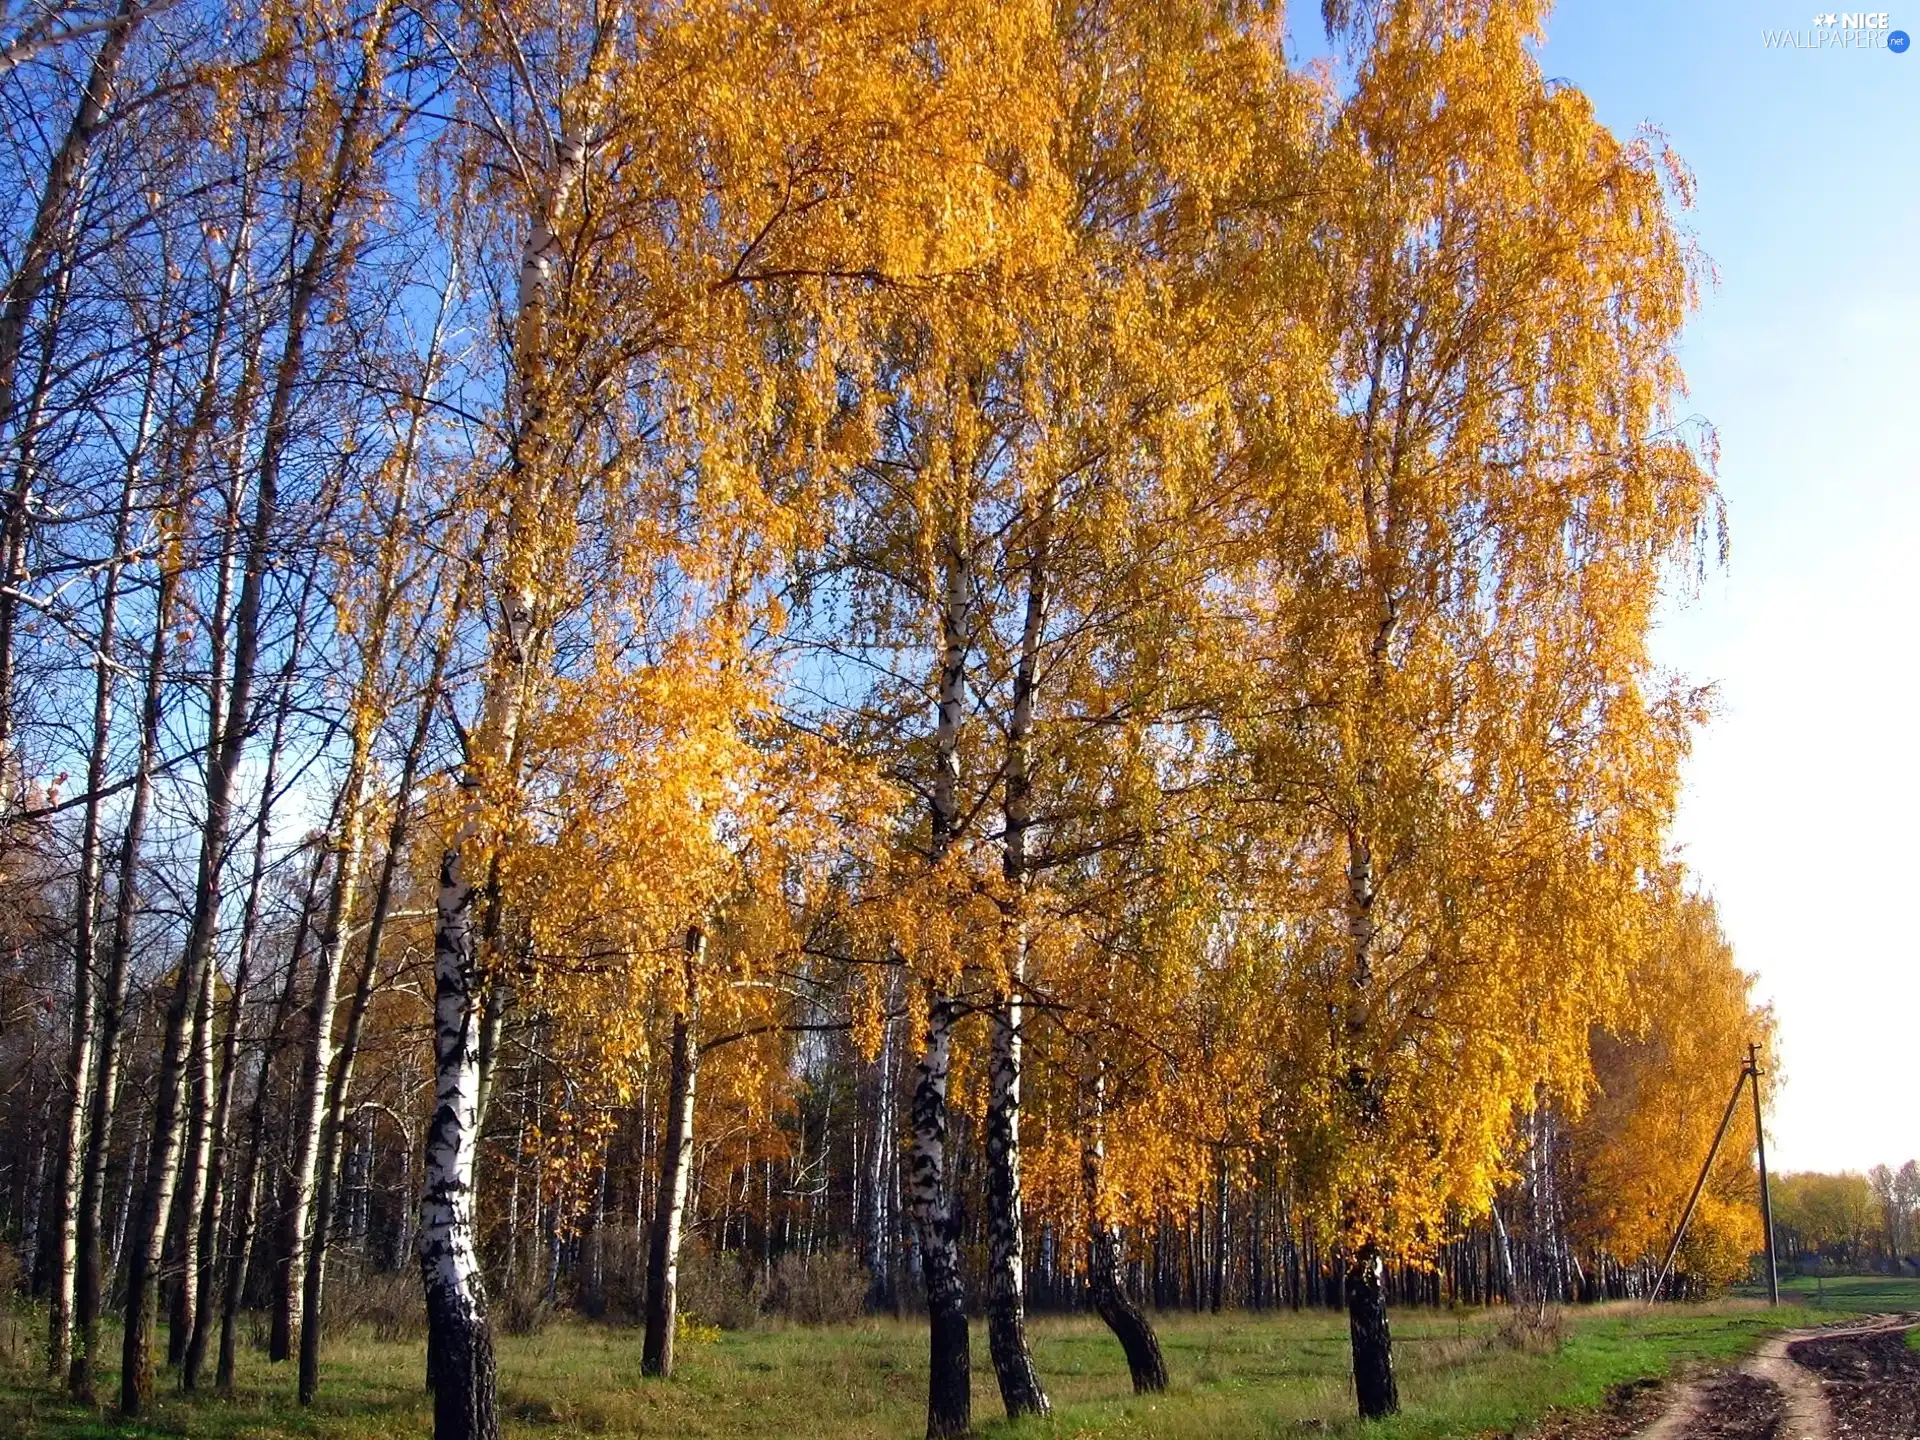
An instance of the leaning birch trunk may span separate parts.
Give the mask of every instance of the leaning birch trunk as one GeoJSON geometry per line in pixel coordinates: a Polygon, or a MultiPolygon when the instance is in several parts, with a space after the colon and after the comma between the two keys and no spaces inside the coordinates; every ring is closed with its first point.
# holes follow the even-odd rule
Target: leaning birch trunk
{"type": "Polygon", "coordinates": [[[1124,1237],[1121,1228],[1112,1222],[1105,1193],[1105,1063],[1096,1061],[1088,1123],[1082,1153],[1082,1179],[1088,1215],[1088,1277],[1095,1311],[1122,1345],[1135,1393],[1162,1393],[1169,1383],[1165,1362],[1155,1331],[1144,1313],[1127,1297],[1124,1280],[1124,1237]]]}
{"type": "MultiPolygon", "coordinates": [[[[465,608],[469,570],[463,574],[440,636],[399,781],[388,841],[368,926],[364,955],[339,1053],[330,1074],[324,1067],[316,1078],[321,1085],[313,1225],[307,1247],[299,1337],[299,1401],[310,1405],[317,1390],[320,1322],[338,1166],[338,1139],[343,1125],[347,1094],[366,1014],[378,976],[380,949],[399,863],[409,830],[412,792],[431,727],[434,700],[443,681],[455,627],[465,608]]],[[[401,523],[428,390],[438,362],[446,318],[457,275],[457,265],[449,269],[429,347],[419,395],[412,403],[382,555],[370,650],[362,659],[363,687],[378,676],[387,632],[400,591],[401,523]]],[[[370,688],[356,699],[354,766],[360,778],[342,788],[362,803],[372,737],[373,695],[370,688]]],[[[328,943],[333,950],[333,971],[338,975],[342,925],[353,909],[349,895],[328,920],[328,943]]],[[[364,845],[364,835],[355,832],[355,850],[364,845]]],[[[355,803],[349,813],[358,821],[361,803],[355,803]]]]}
{"type": "MultiPolygon", "coordinates": [[[[233,786],[244,741],[245,701],[257,639],[258,582],[251,585],[255,622],[242,621],[247,641],[237,671],[225,740],[208,777],[208,813],[202,828],[201,852],[193,915],[187,943],[166,1016],[155,1113],[148,1146],[145,1177],[128,1235],[128,1287],[124,1327],[120,1403],[122,1413],[132,1418],[148,1411],[152,1401],[152,1329],[161,1253],[176,1184],[183,1141],[183,1089],[191,1054],[192,1020],[211,955],[218,907],[219,871],[226,842],[233,786]]],[[[249,581],[265,569],[249,561],[249,581]]]]}
{"type": "Polygon", "coordinates": [[[98,793],[104,778],[107,731],[110,725],[111,671],[106,658],[111,646],[112,612],[117,576],[111,574],[97,662],[94,732],[86,783],[89,797],[83,821],[80,860],[75,882],[76,908],[70,1049],[66,1069],[66,1105],[55,1170],[54,1250],[49,1308],[48,1376],[57,1379],[65,1375],[70,1363],[81,1169],[83,1165],[96,1004],[94,980],[95,944],[94,923],[99,887],[100,818],[98,793]]]}
{"type": "Polygon", "coordinates": [[[339,1137],[343,1127],[346,1096],[367,1008],[377,977],[379,950],[377,933],[370,939],[350,1008],[349,1022],[335,1060],[333,1073],[327,1080],[317,1155],[313,1227],[307,1249],[300,1324],[298,1396],[301,1405],[311,1404],[317,1390],[326,1257],[337,1193],[339,1137]]]}
{"type": "Polygon", "coordinates": [[[113,539],[113,557],[106,570],[95,656],[95,678],[92,732],[85,782],[88,798],[83,817],[75,902],[72,1038],[67,1067],[68,1102],[56,1168],[55,1252],[49,1310],[49,1377],[57,1381],[67,1377],[72,1358],[73,1313],[90,1094],[94,1064],[94,1032],[98,1002],[95,973],[102,862],[101,792],[106,782],[113,717],[115,668],[111,657],[116,641],[120,584],[130,541],[133,505],[138,490],[141,460],[151,416],[158,365],[157,347],[149,372],[135,445],[127,463],[113,539]]]}
{"type": "MultiPolygon", "coordinates": [[[[364,788],[371,734],[371,696],[356,695],[354,738],[339,806],[333,865],[333,882],[316,952],[312,997],[309,1007],[308,1045],[303,1055],[280,1245],[276,1258],[275,1308],[271,1351],[272,1359],[287,1359],[293,1352],[294,1332],[302,1319],[310,1232],[329,1223],[330,1214],[315,1211],[315,1177],[327,1109],[328,1081],[333,1059],[332,1029],[347,925],[353,911],[364,839],[364,788]]],[[[311,1402],[311,1389],[303,1385],[303,1402],[311,1402]]]]}
{"type": "Polygon", "coordinates": [[[693,1158],[695,1092],[700,1051],[695,1031],[698,1021],[698,972],[706,944],[704,932],[695,925],[687,933],[683,1000],[673,1019],[667,1122],[659,1150],[657,1195],[649,1248],[642,1373],[667,1378],[672,1375],[677,1304],[677,1262],[693,1158]]]}
{"type": "Polygon", "coordinates": [[[881,1048],[874,1065],[875,1112],[864,1180],[867,1198],[862,1239],[869,1279],[867,1308],[875,1312],[892,1307],[894,1286],[887,1220],[886,1189],[896,1163],[896,1103],[895,1062],[896,1024],[893,1014],[898,976],[890,978],[887,1003],[889,1012],[883,1024],[881,1048]]]}
{"type": "Polygon", "coordinates": [[[77,1219],[75,1317],[78,1342],[69,1368],[68,1385],[73,1398],[90,1405],[95,1399],[94,1363],[100,1347],[99,1323],[104,1292],[102,1232],[105,1180],[112,1118],[118,1082],[122,1032],[135,925],[140,909],[140,860],[151,800],[164,698],[165,664],[180,570],[163,568],[155,602],[142,702],[140,740],[129,807],[118,860],[118,880],[106,978],[100,992],[100,1015],[77,1219]]]}
{"type": "Polygon", "coordinates": [[[560,244],[555,228],[584,167],[584,146],[565,137],[558,144],[522,256],[514,349],[515,386],[523,408],[510,465],[504,584],[476,749],[461,779],[468,810],[442,857],[435,938],[435,1023],[436,1104],[426,1137],[419,1248],[429,1321],[428,1375],[435,1392],[435,1440],[495,1440],[498,1434],[494,1357],[484,1289],[474,1243],[472,1209],[480,1098],[479,1005],[483,984],[473,911],[476,889],[468,861],[481,861],[482,773],[499,774],[511,785],[520,712],[530,678],[536,609],[533,544],[544,498],[528,452],[539,442],[541,387],[530,383],[543,356],[546,292],[560,244]]]}
{"type": "MultiPolygon", "coordinates": [[[[952,1200],[946,1153],[952,1038],[957,1006],[952,997],[930,982],[927,995],[925,1037],[912,1100],[912,1204],[929,1315],[930,1368],[927,1434],[931,1440],[966,1434],[971,1430],[971,1388],[968,1325],[958,1251],[959,1227],[952,1200]]],[[[949,543],[941,620],[943,649],[939,679],[930,858],[936,869],[944,863],[959,830],[959,733],[965,702],[967,655],[972,640],[971,573],[965,550],[957,540],[949,543]]]]}
{"type": "MultiPolygon", "coordinates": [[[[152,1331],[160,1260],[183,1150],[185,1083],[193,1055],[194,1019],[213,953],[218,926],[221,878],[227,846],[235,786],[244,750],[260,640],[265,584],[277,511],[278,466],[269,459],[260,466],[237,613],[232,673],[206,778],[206,811],[201,825],[199,862],[187,941],[166,1016],[153,1125],[147,1151],[145,1178],[130,1228],[126,1310],[123,1337],[120,1407],[131,1418],[150,1409],[152,1398],[152,1331]]],[[[283,444],[292,377],[283,370],[284,397],[278,414],[283,444]]]]}
{"type": "Polygon", "coordinates": [[[118,67],[137,25],[147,12],[133,0],[121,0],[90,66],[88,77],[59,149],[54,154],[37,200],[34,217],[13,276],[0,297],[0,427],[10,426],[14,418],[16,376],[34,308],[48,285],[48,268],[58,252],[58,232],[83,173],[92,143],[108,118],[108,102],[118,67]]]}
{"type": "Polygon", "coordinates": [[[169,1316],[168,1364],[182,1364],[195,1323],[199,1261],[200,1214],[205,1205],[209,1169],[214,1081],[213,1023],[215,966],[210,962],[204,969],[194,1017],[190,1053],[187,1137],[182,1159],[181,1182],[176,1197],[176,1279],[169,1316]]]}
{"type": "Polygon", "coordinates": [[[1496,1252],[1500,1262],[1500,1278],[1503,1288],[1503,1299],[1510,1304],[1517,1303],[1522,1298],[1514,1262],[1509,1234],[1497,1203],[1490,1206],[1490,1212],[1493,1224],[1496,1252]]]}
{"type": "Polygon", "coordinates": [[[1050,1413],[1050,1404],[1035,1370],[1025,1329],[1020,1134],[1024,988],[1028,945],[1029,901],[1032,879],[1027,845],[1032,823],[1031,745],[1041,649],[1046,627],[1049,506],[1038,515],[1028,570],[1027,602],[1016,674],[1005,767],[1003,867],[1012,909],[1004,991],[996,998],[992,1017],[986,1147],[989,1260],[988,1317],[990,1352],[1008,1417],[1050,1413]]]}
{"type": "MultiPolygon", "coordinates": [[[[214,1321],[216,1292],[221,1272],[223,1223],[230,1199],[228,1176],[229,1131],[239,1058],[239,1045],[251,968],[253,932],[257,924],[258,895],[264,876],[265,836],[276,768],[270,757],[264,784],[260,830],[250,881],[236,967],[225,1016],[218,1087],[209,1124],[209,1157],[206,1193],[198,1218],[197,1269],[182,1281],[193,1285],[192,1321],[182,1362],[182,1389],[196,1391],[203,1371],[208,1337],[214,1321]]],[[[277,723],[274,745],[277,752],[282,728],[277,723]]]]}
{"type": "MultiPolygon", "coordinates": [[[[198,1175],[193,1166],[201,1120],[200,1060],[207,1038],[202,1013],[212,969],[220,880],[237,766],[227,767],[226,740],[236,722],[229,705],[229,627],[233,617],[234,538],[241,532],[239,457],[244,447],[236,446],[234,472],[229,478],[215,598],[206,621],[210,647],[204,770],[208,800],[200,835],[200,869],[179,980],[190,1005],[180,1071],[162,1097],[161,1106],[187,1107],[174,1118],[167,1145],[179,1153],[168,1155],[170,1198],[159,1203],[151,1221],[161,1228],[134,1264],[154,1268],[145,1257],[157,1251],[163,1272],[178,1272],[182,1267],[182,1241],[192,1230],[191,1206],[198,1175]],[[177,1186],[184,1176],[189,1182],[184,1198],[177,1186]]],[[[152,1311],[159,1301],[158,1288],[137,1289],[129,1281],[127,1333],[122,1347],[134,1343],[133,1310],[140,1305],[147,1316],[137,1328],[138,1343],[149,1346],[152,1311]]],[[[250,578],[255,571],[265,529],[253,528],[246,562],[250,578]]],[[[178,1360],[182,1317],[175,1312],[169,1330],[169,1361],[178,1360]]],[[[172,1056],[180,1037],[171,1008],[165,1035],[165,1051],[172,1056]]],[[[149,1165],[168,1150],[152,1142],[148,1148],[149,1165]]],[[[122,1405],[127,1406],[128,1367],[123,1359],[122,1405]]],[[[255,585],[253,614],[257,622],[260,588],[255,585]]],[[[219,357],[210,353],[210,376],[219,357]]],[[[252,373],[253,356],[249,355],[246,376],[252,373]]],[[[136,1217],[136,1234],[145,1222],[136,1217]]]]}
{"type": "MultiPolygon", "coordinates": [[[[313,1222],[301,1221],[295,1233],[305,1237],[305,1271],[300,1291],[298,1399],[310,1405],[317,1390],[319,1344],[327,1251],[336,1192],[339,1136],[343,1127],[346,1101],[365,1017],[378,977],[380,950],[396,877],[410,826],[412,793],[431,726],[433,703],[443,681],[454,630],[464,609],[471,566],[462,578],[442,629],[399,781],[385,854],[368,925],[363,958],[341,1044],[331,1069],[323,1064],[307,1078],[319,1088],[313,1120],[317,1130],[311,1173],[313,1222]]],[[[459,269],[450,267],[442,292],[419,392],[412,404],[380,561],[380,576],[367,653],[362,655],[360,689],[354,700],[354,745],[343,796],[344,813],[352,822],[343,847],[354,859],[349,875],[357,875],[359,853],[366,843],[361,819],[372,739],[373,691],[398,595],[401,524],[428,391],[438,362],[446,318],[459,269]]],[[[338,879],[323,937],[321,963],[338,981],[344,924],[352,915],[354,878],[338,879]]],[[[283,1289],[283,1302],[291,1325],[291,1295],[283,1289]]],[[[316,1028],[330,1021],[332,1006],[327,1004],[325,1022],[316,1014],[316,1028]]],[[[324,1047],[316,1043],[309,1060],[317,1061],[324,1047]]],[[[288,1273],[291,1277],[297,1257],[289,1251],[288,1273]]]]}
{"type": "Polygon", "coordinates": [[[465,589],[463,585],[440,637],[397,785],[393,812],[366,934],[363,959],[334,1069],[328,1081],[317,1173],[316,1211],[323,1221],[315,1226],[308,1252],[299,1347],[299,1397],[302,1404],[311,1403],[318,1383],[318,1349],[329,1230],[324,1218],[332,1214],[336,1183],[338,1139],[343,1127],[348,1093],[368,1007],[378,983],[381,946],[412,818],[411,799],[431,728],[434,704],[443,679],[458,616],[464,609],[465,589]]]}
{"type": "Polygon", "coordinates": [[[252,1247],[271,1094],[272,1058],[297,1002],[299,970],[327,852],[316,854],[307,882],[279,996],[266,1034],[248,1124],[248,1141],[235,1189],[236,1200],[225,1266],[216,1385],[223,1394],[232,1391],[236,1356],[236,1324],[243,1297],[252,1247]]]}
{"type": "Polygon", "coordinates": [[[362,155],[359,135],[369,81],[365,76],[341,124],[328,181],[319,198],[309,246],[292,280],[281,350],[263,434],[237,619],[232,678],[217,760],[209,768],[200,861],[188,938],[167,1026],[147,1174],[132,1230],[121,1384],[121,1410],[131,1418],[150,1409],[152,1394],[151,1333],[160,1245],[176,1176],[187,1009],[211,957],[218,926],[220,876],[226,850],[234,787],[246,740],[260,636],[264,589],[278,509],[281,467],[290,442],[295,391],[304,363],[306,338],[313,307],[331,274],[338,220],[357,184],[362,155]]]}
{"type": "MultiPolygon", "coordinates": [[[[192,1014],[185,1083],[183,1139],[175,1191],[162,1250],[162,1277],[170,1282],[167,1364],[181,1363],[192,1326],[192,1275],[197,1266],[198,1211],[204,1199],[208,1111],[210,1107],[212,1051],[211,1027],[213,984],[219,964],[212,950],[202,968],[192,1014]]],[[[206,773],[211,775],[220,762],[227,691],[228,636],[236,555],[230,538],[222,546],[215,597],[207,622],[210,644],[206,773]]],[[[240,533],[241,471],[244,443],[233,446],[234,464],[227,489],[228,507],[221,532],[229,538],[240,533]]]]}
{"type": "MultiPolygon", "coordinates": [[[[313,1218],[314,1176],[331,1054],[333,1017],[345,926],[352,914],[363,833],[363,795],[372,722],[370,686],[385,628],[382,620],[372,631],[372,654],[364,665],[352,708],[352,746],[338,814],[333,886],[317,952],[307,1049],[296,1099],[298,1108],[283,1206],[281,1241],[276,1258],[275,1297],[269,1352],[275,1362],[291,1358],[306,1274],[306,1247],[313,1218]]],[[[375,59],[389,23],[390,6],[380,4],[353,95],[342,123],[343,134],[351,138],[362,128],[377,82],[375,59]]],[[[390,525],[382,563],[387,570],[395,547],[394,526],[390,525]]]]}
{"type": "Polygon", "coordinates": [[[267,754],[238,944],[238,952],[223,1034],[218,1089],[210,1122],[210,1153],[206,1194],[199,1216],[198,1271],[192,1278],[195,1290],[192,1324],[182,1365],[182,1387],[189,1392],[198,1389],[215,1314],[214,1303],[225,1265],[221,1248],[230,1201],[229,1164],[231,1118],[240,1058],[241,1032],[256,945],[260,907],[266,875],[272,812],[277,797],[279,770],[291,708],[293,675],[303,650],[315,574],[310,569],[295,614],[294,625],[279,679],[273,726],[267,754]]]}
{"type": "MultiPolygon", "coordinates": [[[[0,434],[10,434],[23,451],[32,443],[31,427],[18,424],[17,374],[36,307],[66,265],[53,265],[60,251],[60,232],[66,224],[95,139],[110,117],[108,106],[118,67],[145,11],[133,0],[120,0],[93,60],[73,114],[39,191],[33,219],[13,272],[0,298],[0,434]]],[[[17,483],[9,488],[0,511],[0,773],[11,769],[14,656],[20,592],[29,526],[29,490],[36,467],[22,462],[17,483]]]]}
{"type": "MultiPolygon", "coordinates": [[[[203,1372],[206,1348],[215,1315],[214,1299],[220,1271],[220,1249],[230,1192],[228,1169],[229,1134],[238,1057],[238,1040],[245,1016],[246,993],[250,977],[250,945],[244,932],[227,1005],[222,1035],[218,1085],[208,1127],[209,1156],[205,1194],[197,1220],[197,1266],[182,1282],[193,1286],[192,1320],[182,1361],[181,1384],[188,1393],[197,1389],[203,1372]]],[[[257,867],[253,883],[257,889],[260,878],[257,867]]]]}

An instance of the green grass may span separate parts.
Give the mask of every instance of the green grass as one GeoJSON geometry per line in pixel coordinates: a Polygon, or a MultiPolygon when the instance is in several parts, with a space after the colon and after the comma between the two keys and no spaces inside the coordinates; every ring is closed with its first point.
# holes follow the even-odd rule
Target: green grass
{"type": "MultiPolygon", "coordinates": [[[[1893,1311],[1920,1311],[1920,1278],[1840,1275],[1822,1277],[1804,1276],[1782,1277],[1780,1285],[1782,1303],[1842,1313],[1873,1313],[1893,1311]]],[[[1740,1293],[1747,1296],[1757,1296],[1765,1292],[1744,1286],[1740,1293]]]]}
{"type": "MultiPolygon", "coordinates": [[[[1615,1305],[1569,1311],[1543,1333],[1512,1324],[1506,1312],[1395,1312],[1396,1355],[1405,1414],[1369,1429],[1351,1420],[1344,1319],[1327,1313],[1160,1317],[1159,1327],[1174,1383],[1169,1395],[1134,1398],[1118,1348],[1094,1319],[1042,1317],[1032,1323],[1036,1360],[1057,1407],[1052,1419],[1012,1426],[1001,1420],[982,1326],[975,1325],[975,1412],[985,1434],[1005,1440],[1297,1436],[1304,1431],[1390,1440],[1505,1434],[1553,1408],[1597,1405],[1615,1384],[1738,1356],[1772,1328],[1827,1319],[1842,1300],[1861,1309],[1902,1308],[1920,1296],[1848,1285],[1840,1296],[1829,1282],[1825,1313],[1740,1299],[1702,1307],[1615,1305]]],[[[571,1322],[499,1343],[501,1406],[507,1435],[539,1440],[576,1436],[764,1437],[911,1440],[923,1431],[925,1333],[918,1324],[879,1320],[841,1327],[739,1331],[688,1345],[671,1383],[641,1378],[638,1331],[571,1322]]],[[[38,1376],[31,1354],[40,1327],[23,1314],[0,1352],[0,1435],[19,1440],[72,1440],[165,1435],[247,1440],[308,1436],[353,1440],[425,1435],[430,1428],[421,1346],[354,1336],[327,1344],[321,1403],[304,1413],[293,1403],[293,1371],[247,1352],[233,1397],[186,1399],[163,1378],[158,1413],[148,1426],[126,1426],[110,1414],[74,1406],[38,1376]]]]}

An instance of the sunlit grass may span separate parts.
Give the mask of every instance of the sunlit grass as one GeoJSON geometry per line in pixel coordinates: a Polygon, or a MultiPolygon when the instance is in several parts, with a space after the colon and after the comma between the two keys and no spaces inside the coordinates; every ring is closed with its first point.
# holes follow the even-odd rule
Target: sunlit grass
{"type": "MultiPolygon", "coordinates": [[[[1783,1276],[1780,1283],[1782,1302],[1818,1310],[1822,1309],[1848,1313],[1895,1311],[1920,1311],[1920,1278],[1877,1276],[1783,1276]]],[[[1759,1295],[1760,1291],[1743,1286],[1742,1295],[1759,1295]]]]}
{"type": "MultiPolygon", "coordinates": [[[[1405,1414],[1369,1430],[1352,1421],[1345,1318],[1327,1313],[1158,1317],[1173,1385],[1164,1397],[1134,1398],[1118,1347],[1091,1317],[1038,1317],[1032,1325],[1037,1362],[1057,1408],[1053,1418],[1010,1426],[1002,1420],[981,1326],[975,1325],[975,1412],[989,1436],[1255,1437],[1320,1432],[1382,1440],[1434,1440],[1520,1426],[1553,1407],[1598,1405],[1617,1384],[1738,1355],[1773,1327],[1831,1319],[1834,1309],[1920,1308],[1920,1285],[1852,1280],[1826,1285],[1824,1311],[1738,1299],[1701,1307],[1619,1304],[1572,1310],[1544,1327],[1514,1324],[1510,1312],[1396,1311],[1397,1362],[1405,1414]]],[[[924,1425],[925,1337],[919,1324],[882,1319],[844,1326],[728,1332],[687,1347],[671,1383],[641,1377],[638,1331],[576,1322],[558,1322],[539,1335],[499,1340],[500,1396],[506,1434],[544,1440],[574,1435],[704,1437],[918,1437],[924,1425]]],[[[35,1440],[161,1435],[256,1440],[309,1436],[354,1440],[425,1435],[430,1427],[422,1345],[354,1335],[327,1344],[322,1397],[309,1412],[294,1404],[292,1368],[247,1350],[232,1397],[184,1397],[163,1377],[159,1412],[148,1426],[123,1426],[108,1411],[76,1408],[39,1375],[31,1357],[40,1329],[22,1315],[0,1370],[0,1435],[35,1440]]],[[[110,1398],[116,1378],[109,1367],[100,1392],[110,1398]]]]}

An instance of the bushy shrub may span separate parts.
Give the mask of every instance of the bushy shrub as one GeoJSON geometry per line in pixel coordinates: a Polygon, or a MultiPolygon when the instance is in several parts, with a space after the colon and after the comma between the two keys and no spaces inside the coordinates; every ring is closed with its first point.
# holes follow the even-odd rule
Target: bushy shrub
{"type": "MultiPolygon", "coordinates": [[[[677,1313],[701,1323],[725,1329],[748,1329],[761,1318],[761,1292],[750,1269],[737,1255],[715,1255],[690,1236],[683,1246],[677,1269],[677,1313]]],[[[643,1323],[645,1313],[649,1236],[635,1225],[608,1225],[586,1243],[599,1246],[599,1283],[595,1286],[590,1259],[576,1270],[573,1304],[581,1313],[618,1322],[643,1323]]]]}
{"type": "MultiPolygon", "coordinates": [[[[787,1254],[775,1262],[770,1282],[765,1285],[751,1256],[713,1251],[692,1236],[683,1245],[677,1268],[677,1314],[686,1322],[725,1331],[753,1328],[771,1314],[803,1324],[843,1323],[861,1317],[870,1283],[866,1271],[850,1249],[811,1255],[787,1254]]],[[[610,1225],[587,1244],[599,1246],[599,1283],[595,1287],[589,1262],[578,1268],[572,1303],[582,1313],[630,1324],[644,1320],[648,1235],[633,1225],[610,1225]]],[[[503,1330],[511,1326],[505,1308],[515,1301],[503,1296],[499,1306],[503,1330]]]]}
{"type": "Polygon", "coordinates": [[[502,1285],[500,1295],[493,1307],[493,1312],[503,1333],[514,1336],[532,1336],[542,1332],[552,1318],[556,1307],[549,1300],[544,1279],[541,1275],[521,1272],[511,1286],[502,1285]]]}
{"type": "Polygon", "coordinates": [[[811,1255],[787,1254],[775,1263],[767,1304],[769,1309],[799,1324],[845,1323],[862,1316],[869,1284],[868,1274],[851,1250],[838,1249],[811,1255]]]}
{"type": "Polygon", "coordinates": [[[258,1310],[245,1310],[238,1316],[237,1325],[241,1345],[253,1353],[266,1354],[270,1352],[271,1338],[271,1323],[267,1314],[258,1310]]]}
{"type": "Polygon", "coordinates": [[[575,1307],[584,1315],[618,1321],[639,1322],[644,1316],[647,1253],[646,1238],[635,1225],[605,1225],[588,1237],[589,1259],[575,1271],[575,1307]],[[596,1286],[591,1258],[593,1246],[598,1249],[599,1277],[596,1286]]]}
{"type": "Polygon", "coordinates": [[[1536,1305],[1523,1303],[1511,1307],[1500,1322],[1498,1333],[1500,1342],[1509,1348],[1526,1354],[1549,1355],[1557,1353],[1568,1339],[1569,1325],[1564,1308],[1556,1305],[1536,1305]]]}
{"type": "Polygon", "coordinates": [[[413,1268],[401,1271],[373,1270],[355,1259],[336,1266],[330,1265],[323,1301],[323,1332],[339,1336],[362,1328],[384,1343],[424,1337],[427,1320],[420,1276],[413,1268]]]}
{"type": "MultiPolygon", "coordinates": [[[[714,1252],[695,1242],[684,1246],[678,1266],[677,1311],[691,1319],[726,1331],[752,1328],[761,1319],[764,1298],[756,1276],[748,1264],[736,1255],[714,1252]]],[[[642,1284],[642,1309],[644,1305],[644,1280],[642,1284]]]]}
{"type": "Polygon", "coordinates": [[[0,1358],[11,1362],[22,1357],[31,1343],[28,1327],[21,1312],[22,1302],[18,1293],[23,1272],[17,1253],[10,1244],[0,1239],[0,1358]]]}

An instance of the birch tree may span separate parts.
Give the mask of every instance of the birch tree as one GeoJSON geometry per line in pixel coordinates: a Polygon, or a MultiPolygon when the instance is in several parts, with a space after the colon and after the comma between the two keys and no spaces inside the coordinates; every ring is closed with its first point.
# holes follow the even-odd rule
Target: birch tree
{"type": "Polygon", "coordinates": [[[1667,160],[1651,140],[1618,141],[1595,122],[1583,96],[1547,87],[1524,47],[1539,18],[1526,4],[1451,12],[1410,4],[1373,16],[1363,67],[1325,164],[1363,166],[1328,241],[1335,410],[1323,450],[1338,521],[1298,508],[1274,547],[1272,638],[1258,643],[1285,679],[1269,711],[1297,719],[1268,729],[1267,780],[1315,819],[1305,841],[1325,915],[1301,1010],[1331,1016],[1316,1046],[1326,1068],[1300,1082],[1308,1131],[1339,1136],[1328,1175],[1333,1233],[1346,1250],[1356,1389],[1365,1416],[1396,1408],[1381,1261],[1397,1245],[1419,1245],[1447,1202],[1482,1212],[1508,1126],[1539,1084],[1583,1094],[1587,1029],[1619,984],[1647,867],[1654,866],[1695,701],[1685,689],[1663,687],[1645,653],[1652,606],[1712,523],[1716,502],[1700,456],[1670,424],[1679,378],[1671,347],[1692,298],[1692,261],[1672,222],[1667,160]],[[1470,1039],[1491,1007],[1528,1020],[1482,1060],[1470,1039]]]}

